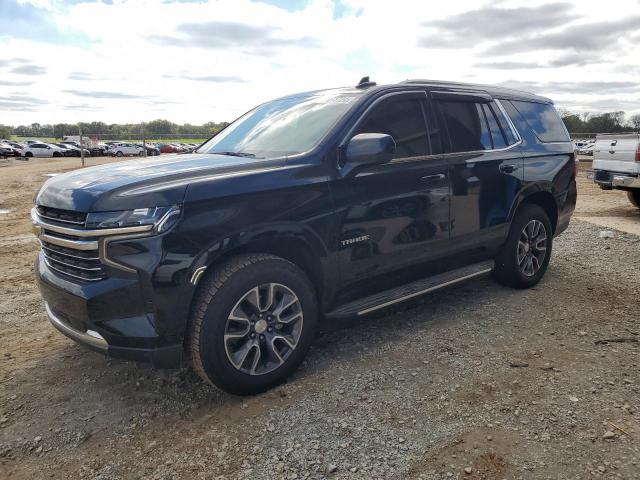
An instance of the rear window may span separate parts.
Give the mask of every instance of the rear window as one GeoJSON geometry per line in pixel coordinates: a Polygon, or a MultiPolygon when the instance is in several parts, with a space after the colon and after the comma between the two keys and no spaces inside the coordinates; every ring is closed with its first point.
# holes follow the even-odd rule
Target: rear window
{"type": "Polygon", "coordinates": [[[520,101],[510,101],[513,105],[523,117],[528,125],[535,133],[539,140],[543,142],[561,142],[570,141],[567,132],[562,122],[553,105],[539,103],[520,101]]]}

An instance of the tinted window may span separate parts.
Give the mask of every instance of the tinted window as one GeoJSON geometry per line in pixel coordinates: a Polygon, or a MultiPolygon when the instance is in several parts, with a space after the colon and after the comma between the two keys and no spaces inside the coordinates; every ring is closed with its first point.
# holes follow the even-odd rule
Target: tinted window
{"type": "Polygon", "coordinates": [[[492,109],[506,139],[507,145],[511,145],[516,144],[518,140],[515,135],[505,115],[494,101],[492,104],[492,109]]]}
{"type": "Polygon", "coordinates": [[[451,152],[459,152],[484,150],[492,148],[487,124],[479,104],[468,102],[456,102],[442,101],[438,103],[445,123],[448,131],[451,145],[451,152]]]}
{"type": "Polygon", "coordinates": [[[539,103],[520,101],[511,101],[514,106],[523,117],[529,126],[540,140],[544,142],[553,142],[570,141],[562,121],[552,105],[539,103]]]}
{"type": "Polygon", "coordinates": [[[495,117],[494,112],[492,108],[489,104],[483,104],[482,106],[484,114],[487,120],[491,134],[492,139],[493,143],[493,148],[497,149],[504,148],[507,146],[502,130],[495,117]]]}
{"type": "Polygon", "coordinates": [[[392,136],[396,143],[396,158],[426,155],[428,146],[427,133],[421,103],[418,99],[404,98],[386,100],[374,107],[361,126],[359,126],[356,133],[384,133],[392,136]]]}
{"type": "Polygon", "coordinates": [[[425,106],[429,135],[429,141],[430,151],[433,155],[445,153],[444,152],[442,136],[442,133],[435,115],[433,108],[425,106]]]}

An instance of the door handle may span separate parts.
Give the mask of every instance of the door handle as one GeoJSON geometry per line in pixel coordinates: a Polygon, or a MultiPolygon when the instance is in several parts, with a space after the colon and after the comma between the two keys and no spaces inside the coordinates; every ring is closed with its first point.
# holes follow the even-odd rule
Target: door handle
{"type": "Polygon", "coordinates": [[[500,165],[499,170],[500,172],[505,173],[512,173],[518,168],[517,165],[509,164],[505,164],[507,165],[500,165]]]}
{"type": "Polygon", "coordinates": [[[444,175],[446,174],[435,174],[433,175],[429,175],[421,177],[420,181],[425,182],[433,182],[439,180],[444,180],[446,176],[444,175]]]}

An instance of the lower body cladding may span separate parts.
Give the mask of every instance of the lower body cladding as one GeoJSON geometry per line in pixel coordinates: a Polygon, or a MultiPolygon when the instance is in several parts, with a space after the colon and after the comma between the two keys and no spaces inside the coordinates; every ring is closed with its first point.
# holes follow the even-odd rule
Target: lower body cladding
{"type": "Polygon", "coordinates": [[[113,357],[136,361],[145,361],[162,368],[175,368],[181,365],[183,349],[182,341],[175,335],[168,334],[158,325],[156,316],[150,312],[139,282],[136,278],[107,278],[91,283],[79,283],[67,280],[51,269],[45,260],[43,252],[40,252],[36,264],[36,274],[48,317],[53,326],[66,336],[91,349],[113,357]]]}

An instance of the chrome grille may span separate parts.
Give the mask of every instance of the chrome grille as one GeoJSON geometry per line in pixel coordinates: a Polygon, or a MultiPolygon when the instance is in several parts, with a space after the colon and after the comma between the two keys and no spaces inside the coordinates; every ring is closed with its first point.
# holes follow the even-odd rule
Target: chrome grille
{"type": "Polygon", "coordinates": [[[65,210],[42,206],[38,206],[37,209],[38,215],[42,218],[51,221],[58,222],[69,225],[81,226],[84,227],[86,219],[86,213],[65,210]]]}
{"type": "Polygon", "coordinates": [[[64,274],[76,279],[87,281],[97,281],[106,277],[99,255],[98,249],[90,250],[78,250],[71,248],[65,247],[41,240],[41,245],[47,265],[56,272],[64,274]]]}

